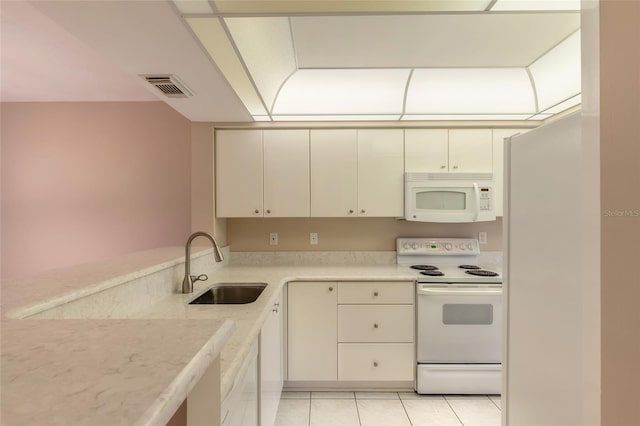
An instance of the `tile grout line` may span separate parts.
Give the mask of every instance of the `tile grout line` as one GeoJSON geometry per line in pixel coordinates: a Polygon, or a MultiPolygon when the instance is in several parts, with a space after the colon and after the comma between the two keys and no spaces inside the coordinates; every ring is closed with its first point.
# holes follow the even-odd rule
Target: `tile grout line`
{"type": "Polygon", "coordinates": [[[488,396],[489,400],[498,408],[500,412],[502,411],[500,406],[493,400],[494,399],[488,396]]]}
{"type": "Polygon", "coordinates": [[[464,426],[464,422],[462,422],[462,421],[458,415],[458,414],[448,400],[446,396],[447,395],[443,395],[444,400],[446,401],[448,405],[454,413],[454,414],[462,426],[464,426]]]}
{"type": "Polygon", "coordinates": [[[356,394],[354,391],[354,398],[356,409],[357,414],[358,418],[358,424],[361,426],[362,426],[362,424],[360,416],[358,404],[358,399],[356,398],[356,394]]]}
{"type": "Polygon", "coordinates": [[[413,422],[412,422],[411,418],[408,413],[405,406],[404,407],[404,402],[402,398],[400,396],[398,392],[398,397],[400,401],[406,416],[407,416],[410,425],[413,426],[413,422]]]}

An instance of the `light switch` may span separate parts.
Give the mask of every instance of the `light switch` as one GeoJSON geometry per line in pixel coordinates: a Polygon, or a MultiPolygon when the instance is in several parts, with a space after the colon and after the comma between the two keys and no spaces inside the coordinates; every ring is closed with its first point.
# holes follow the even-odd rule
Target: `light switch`
{"type": "Polygon", "coordinates": [[[278,234],[276,233],[270,233],[270,237],[269,242],[270,245],[278,245],[278,234]]]}
{"type": "Polygon", "coordinates": [[[310,233],[310,244],[313,245],[317,245],[318,243],[318,234],[316,233],[310,233]]]}

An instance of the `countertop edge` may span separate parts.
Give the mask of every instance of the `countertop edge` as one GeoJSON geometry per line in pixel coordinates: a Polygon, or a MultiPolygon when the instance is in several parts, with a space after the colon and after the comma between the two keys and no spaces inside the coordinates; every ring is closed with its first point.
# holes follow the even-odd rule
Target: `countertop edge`
{"type": "Polygon", "coordinates": [[[216,358],[220,356],[223,348],[232,335],[235,328],[235,323],[231,320],[227,319],[195,355],[173,381],[145,412],[135,423],[136,426],[149,426],[161,424],[166,424],[172,417],[176,411],[188,396],[188,395],[216,358]]]}

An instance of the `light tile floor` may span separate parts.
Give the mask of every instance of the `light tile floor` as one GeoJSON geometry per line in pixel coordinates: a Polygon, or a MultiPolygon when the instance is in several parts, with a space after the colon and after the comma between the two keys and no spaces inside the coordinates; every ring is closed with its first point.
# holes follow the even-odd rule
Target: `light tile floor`
{"type": "Polygon", "coordinates": [[[501,397],[494,395],[476,395],[472,396],[452,395],[433,395],[425,396],[410,392],[283,392],[276,420],[276,426],[332,426],[336,425],[355,426],[501,426],[501,397]]]}

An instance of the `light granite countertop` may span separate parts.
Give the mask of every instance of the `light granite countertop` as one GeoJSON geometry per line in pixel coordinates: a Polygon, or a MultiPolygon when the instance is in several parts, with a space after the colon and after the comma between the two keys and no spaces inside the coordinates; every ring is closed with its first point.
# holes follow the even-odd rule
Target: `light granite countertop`
{"type": "MultiPolygon", "coordinates": [[[[169,293],[141,309],[122,318],[61,320],[37,319],[13,319],[21,310],[25,312],[41,306],[52,306],[112,288],[134,278],[183,263],[183,248],[169,247],[130,255],[123,258],[53,272],[44,277],[2,283],[2,424],[165,424],[216,356],[221,356],[221,396],[228,395],[272,306],[288,281],[413,281],[417,275],[406,267],[395,265],[388,253],[379,258],[380,264],[330,264],[294,266],[250,266],[245,262],[203,271],[192,269],[192,274],[209,273],[209,281],[195,282],[194,294],[169,293]],[[218,282],[262,282],[268,285],[256,302],[243,305],[190,305],[186,303],[204,289],[218,282]]],[[[211,250],[194,249],[194,257],[206,255],[211,250]]],[[[367,255],[364,263],[375,262],[367,255]]]]}

